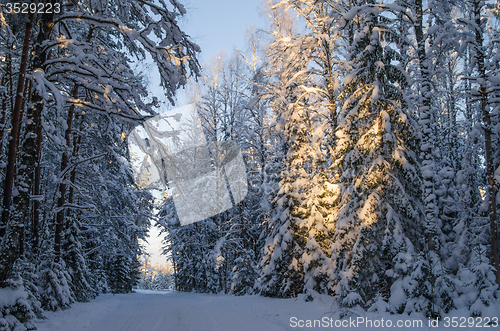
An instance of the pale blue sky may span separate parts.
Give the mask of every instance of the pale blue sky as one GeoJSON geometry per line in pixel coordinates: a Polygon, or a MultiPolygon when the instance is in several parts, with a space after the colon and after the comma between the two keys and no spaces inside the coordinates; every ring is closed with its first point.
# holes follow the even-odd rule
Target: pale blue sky
{"type": "Polygon", "coordinates": [[[187,11],[186,17],[181,20],[181,26],[202,49],[202,61],[208,62],[219,50],[224,49],[230,54],[233,49],[245,47],[245,29],[252,25],[259,27],[264,27],[264,17],[259,14],[261,4],[261,0],[190,0],[182,1],[187,11]]]}

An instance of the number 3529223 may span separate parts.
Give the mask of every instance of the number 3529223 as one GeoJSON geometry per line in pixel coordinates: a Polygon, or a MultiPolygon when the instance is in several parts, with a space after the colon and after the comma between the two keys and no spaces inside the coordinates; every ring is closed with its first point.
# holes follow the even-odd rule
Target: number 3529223
{"type": "Polygon", "coordinates": [[[58,14],[61,10],[60,3],[40,3],[14,2],[8,2],[0,5],[0,11],[4,13],[11,14],[16,14],[20,13],[27,14],[29,13],[33,14],[37,13],[41,14],[48,13],[53,13],[58,14]]]}

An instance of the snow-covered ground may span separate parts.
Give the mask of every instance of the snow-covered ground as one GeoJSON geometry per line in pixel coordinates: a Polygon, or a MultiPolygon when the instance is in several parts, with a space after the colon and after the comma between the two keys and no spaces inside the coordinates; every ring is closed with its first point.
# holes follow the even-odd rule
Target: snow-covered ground
{"type": "MultiPolygon", "coordinates": [[[[47,314],[48,319],[37,321],[36,325],[40,331],[90,331],[165,331],[169,330],[180,331],[247,331],[318,330],[348,329],[353,330],[385,330],[389,328],[396,330],[485,330],[485,319],[468,319],[468,315],[462,316],[456,313],[448,319],[439,321],[439,327],[429,327],[429,320],[416,316],[394,316],[372,313],[359,316],[355,315],[339,320],[338,313],[333,311],[332,298],[322,297],[312,302],[305,302],[303,298],[291,299],[276,299],[253,296],[235,297],[231,296],[176,292],[165,292],[137,290],[137,293],[113,295],[109,294],[100,296],[91,302],[74,304],[70,309],[47,314]]],[[[500,306],[490,310],[492,321],[500,315],[500,306]]],[[[486,330],[500,330],[498,323],[493,323],[486,330]]]]}

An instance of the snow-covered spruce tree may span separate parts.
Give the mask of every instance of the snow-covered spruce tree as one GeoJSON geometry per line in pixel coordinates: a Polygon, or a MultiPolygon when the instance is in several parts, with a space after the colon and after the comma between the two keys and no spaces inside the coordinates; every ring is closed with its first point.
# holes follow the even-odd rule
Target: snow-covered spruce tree
{"type": "MultiPolygon", "coordinates": [[[[453,214],[455,196],[453,190],[454,169],[450,168],[449,162],[456,158],[445,158],[451,154],[457,154],[456,149],[452,152],[447,149],[456,143],[455,127],[450,129],[449,124],[456,119],[456,95],[454,91],[456,80],[454,75],[453,61],[444,61],[445,58],[451,58],[453,53],[456,54],[458,34],[451,14],[453,7],[448,1],[435,1],[427,4],[427,9],[421,0],[414,0],[410,6],[414,17],[415,51],[418,62],[418,69],[415,75],[415,86],[419,93],[417,112],[421,133],[420,153],[422,178],[422,199],[425,217],[425,254],[429,267],[429,282],[430,290],[429,297],[432,303],[434,315],[449,311],[454,306],[452,298],[456,296],[455,286],[448,269],[443,264],[449,257],[451,229],[456,221],[453,214]],[[440,85],[446,78],[448,87],[445,93],[440,93],[440,85]],[[448,69],[448,77],[442,77],[448,69]],[[441,95],[449,98],[444,100],[441,95]]],[[[455,56],[455,65],[459,57],[455,56]]]]}
{"type": "Polygon", "coordinates": [[[289,12],[281,8],[273,9],[273,2],[268,0],[268,14],[273,32],[268,56],[269,60],[267,75],[277,82],[271,82],[275,98],[270,103],[274,116],[276,135],[275,141],[280,144],[275,147],[275,155],[281,157],[273,170],[277,184],[274,192],[276,195],[272,203],[270,219],[263,234],[266,234],[265,243],[261,254],[260,275],[256,283],[256,291],[263,295],[283,297],[295,296],[303,291],[303,269],[298,265],[300,258],[300,248],[293,243],[294,238],[289,230],[290,223],[286,221],[287,213],[282,213],[284,219],[280,219],[279,214],[287,206],[279,207],[276,197],[282,195],[282,185],[284,172],[285,158],[288,149],[286,144],[287,138],[285,134],[282,109],[286,108],[289,103],[288,99],[292,95],[291,91],[286,91],[286,81],[281,79],[284,75],[280,74],[284,69],[285,56],[279,57],[289,49],[292,38],[296,36],[294,24],[289,12]],[[282,92],[281,96],[278,91],[282,92]]]}
{"type": "Polygon", "coordinates": [[[333,231],[333,223],[331,217],[331,211],[338,198],[337,186],[331,183],[335,182],[336,172],[333,168],[334,153],[336,141],[335,133],[338,121],[338,106],[337,101],[341,86],[340,77],[345,69],[343,65],[346,61],[341,61],[339,52],[344,46],[338,27],[339,11],[345,5],[339,2],[320,2],[293,0],[288,0],[279,2],[274,8],[284,7],[292,10],[304,18],[305,25],[303,33],[297,36],[294,42],[300,49],[301,56],[308,63],[303,72],[296,74],[310,77],[301,87],[304,95],[308,95],[308,101],[307,108],[315,118],[315,125],[310,131],[312,135],[310,143],[314,161],[311,167],[311,183],[312,193],[304,204],[311,213],[309,222],[311,229],[309,233],[303,257],[305,269],[305,292],[309,295],[328,292],[328,283],[331,279],[333,270],[328,258],[331,254],[331,235],[333,231]]]}
{"type": "Polygon", "coordinates": [[[210,292],[215,293],[219,293],[221,288],[220,280],[216,266],[217,259],[214,259],[214,248],[219,236],[218,227],[214,220],[210,219],[183,226],[180,225],[172,197],[168,197],[163,203],[158,215],[158,222],[161,226],[162,232],[167,232],[164,241],[164,254],[170,257],[173,264],[174,274],[174,286],[176,290],[189,292],[194,291],[204,293],[210,292]]]}
{"type": "MultiPolygon", "coordinates": [[[[134,188],[132,175],[124,155],[123,142],[113,145],[111,141],[117,141],[121,131],[120,126],[115,126],[111,117],[88,113],[85,118],[89,121],[82,126],[85,133],[80,140],[80,161],[87,161],[78,165],[75,178],[71,186],[76,188],[70,216],[66,218],[62,249],[62,259],[71,281],[68,281],[74,297],[80,300],[86,300],[108,289],[107,281],[109,270],[106,265],[118,253],[124,256],[133,263],[138,253],[137,238],[144,238],[149,223],[147,215],[151,213],[151,195],[134,188]],[[106,131],[99,130],[95,123],[108,127],[106,131]],[[93,123],[95,127],[86,126],[93,123]]],[[[53,256],[52,237],[44,237],[43,245],[47,255],[44,259],[50,260],[53,256]]],[[[41,265],[40,274],[50,273],[51,266],[41,265]]],[[[46,182],[45,186],[54,192],[58,186],[46,182]]],[[[49,214],[53,210],[49,204],[43,214],[49,214]]],[[[49,161],[49,150],[46,150],[46,157],[49,161]]]]}
{"type": "Polygon", "coordinates": [[[32,330],[36,329],[31,320],[36,316],[35,314],[36,310],[32,308],[31,304],[33,303],[30,299],[30,292],[25,289],[23,285],[23,281],[18,272],[14,271],[15,275],[7,281],[10,285],[6,288],[0,289],[0,293],[2,296],[2,304],[0,307],[0,330],[25,330],[27,329],[32,330]]]}
{"type": "Polygon", "coordinates": [[[128,293],[132,289],[131,268],[131,261],[128,257],[118,254],[113,256],[109,262],[108,281],[110,288],[112,293],[128,293]]]}
{"type": "Polygon", "coordinates": [[[408,82],[403,68],[393,63],[400,59],[399,50],[394,47],[398,38],[390,24],[391,20],[384,16],[382,7],[375,3],[371,2],[362,6],[351,9],[344,17],[348,20],[358,16],[360,27],[354,36],[350,58],[351,72],[344,80],[345,87],[342,95],[344,103],[340,116],[336,156],[341,175],[339,182],[344,188],[336,216],[336,225],[332,255],[336,272],[333,290],[338,297],[339,304],[344,307],[362,306],[368,308],[381,299],[389,303],[384,309],[394,312],[429,310],[428,303],[422,296],[426,293],[423,284],[426,276],[421,269],[422,261],[418,256],[422,248],[422,216],[419,187],[421,179],[418,169],[416,150],[418,146],[418,126],[410,117],[407,110],[408,105],[403,90],[408,82]]]}
{"type": "MultiPolygon", "coordinates": [[[[151,213],[150,196],[134,187],[132,173],[127,164],[126,143],[118,137],[125,135],[122,125],[117,125],[115,120],[110,116],[90,112],[78,118],[76,123],[79,151],[72,161],[75,172],[68,182],[74,190],[72,198],[69,190],[66,219],[62,238],[61,254],[72,280],[70,285],[76,298],[83,300],[103,291],[107,288],[105,275],[107,271],[105,267],[109,259],[118,252],[127,256],[134,262],[137,253],[137,239],[144,237],[148,227],[147,214],[151,213]],[[100,127],[108,128],[102,131],[100,127]]],[[[58,158],[57,148],[48,141],[44,146],[45,162],[57,162],[58,158]]],[[[48,179],[44,184],[50,198],[59,188],[50,181],[50,177],[56,175],[50,167],[43,176],[48,179]]],[[[53,215],[54,208],[50,206],[58,201],[48,200],[43,215],[53,215]]],[[[51,253],[45,258],[53,260],[53,250],[49,248],[46,252],[51,253]]],[[[44,239],[44,247],[53,242],[50,237],[44,239]]],[[[52,131],[48,129],[46,134],[50,137],[58,137],[52,131]]]]}
{"type": "MultiPolygon", "coordinates": [[[[307,178],[297,178],[305,173],[303,159],[304,155],[299,155],[300,149],[294,151],[293,148],[308,143],[305,139],[307,135],[305,124],[301,123],[305,127],[300,127],[298,121],[295,121],[295,129],[290,122],[284,129],[296,134],[293,139],[296,146],[286,146],[291,141],[285,141],[286,151],[285,162],[296,161],[294,174],[285,167],[281,174],[280,190],[273,204],[275,209],[272,216],[272,229],[265,245],[261,266],[262,270],[258,283],[258,289],[262,295],[277,297],[294,297],[303,292],[304,280],[302,257],[305,231],[298,226],[302,218],[297,211],[302,199],[300,191],[302,187],[294,188],[295,184],[307,185],[307,178]],[[290,148],[295,153],[290,152],[290,148]]],[[[292,135],[286,135],[284,139],[289,140],[292,135]]]]}
{"type": "MultiPolygon", "coordinates": [[[[454,299],[454,307],[469,309],[476,302],[480,303],[479,297],[482,288],[490,289],[491,281],[483,282],[485,271],[489,269],[489,274],[486,278],[494,277],[487,251],[488,242],[487,221],[484,215],[484,203],[479,189],[484,185],[483,156],[483,142],[480,138],[481,134],[479,124],[482,116],[477,106],[467,101],[463,122],[464,132],[467,138],[464,142],[463,153],[461,160],[460,169],[457,173],[457,192],[459,196],[458,207],[458,220],[453,229],[455,240],[450,247],[451,252],[450,261],[458,264],[457,281],[457,290],[459,297],[454,299]],[[476,277],[474,270],[478,270],[478,265],[481,265],[480,277],[476,277]]],[[[473,66],[466,67],[465,76],[470,76],[473,66]]],[[[465,101],[470,100],[470,96],[466,96],[465,101]]],[[[466,82],[466,86],[470,86],[470,82],[466,82]]]]}
{"type": "MultiPolygon", "coordinates": [[[[40,293],[40,299],[42,304],[42,308],[46,310],[55,311],[61,309],[68,308],[75,300],[69,284],[71,278],[66,270],[66,265],[64,261],[60,261],[60,263],[51,261],[45,256],[42,263],[39,267],[38,277],[39,281],[37,285],[40,293]]],[[[52,255],[46,254],[44,254],[50,256],[52,255]]]]}
{"type": "Polygon", "coordinates": [[[66,239],[64,245],[63,244],[64,255],[63,259],[66,261],[69,275],[71,276],[70,286],[76,300],[80,302],[85,302],[95,297],[99,292],[92,287],[91,275],[87,263],[83,254],[83,249],[80,226],[78,218],[74,220],[68,219],[68,227],[66,230],[66,239]]]}
{"type": "MultiPolygon", "coordinates": [[[[438,50],[437,61],[432,62],[442,65],[434,71],[438,72],[435,85],[437,93],[433,93],[434,103],[441,105],[438,114],[437,142],[441,153],[440,168],[438,175],[439,181],[435,192],[437,197],[439,212],[440,228],[439,255],[441,259],[441,269],[434,268],[438,275],[438,280],[445,280],[448,288],[441,286],[441,291],[452,289],[445,295],[438,295],[442,308],[446,311],[450,308],[456,306],[450,298],[457,297],[458,293],[456,283],[454,279],[459,269],[466,264],[462,263],[467,260],[467,249],[459,253],[464,247],[463,235],[469,231],[468,227],[464,227],[460,218],[460,200],[459,189],[460,185],[457,180],[457,173],[462,170],[460,156],[464,156],[465,142],[460,133],[465,131],[463,118],[458,114],[464,111],[461,101],[463,97],[463,83],[460,79],[460,71],[464,58],[457,53],[459,37],[456,33],[456,25],[447,24],[448,29],[440,25],[440,33],[435,33],[440,41],[436,46],[437,40],[433,40],[434,48],[438,50]]],[[[467,208],[470,212],[474,207],[467,208]]]]}
{"type": "Polygon", "coordinates": [[[342,51],[345,51],[345,42],[341,35],[341,31],[338,27],[341,23],[345,23],[340,14],[341,10],[346,6],[342,1],[328,1],[320,2],[297,0],[285,0],[279,4],[291,8],[299,15],[304,18],[305,24],[305,32],[300,37],[304,44],[303,51],[308,53],[304,56],[309,59],[313,64],[308,69],[308,73],[315,78],[312,82],[316,94],[318,98],[316,106],[327,123],[325,136],[326,144],[332,147],[335,145],[335,137],[334,133],[338,122],[337,116],[338,110],[337,100],[341,87],[340,77],[345,71],[344,64],[346,63],[341,58],[342,51]]]}
{"type": "Polygon", "coordinates": [[[233,267],[230,273],[230,293],[234,295],[243,295],[248,294],[253,292],[253,288],[257,277],[257,268],[255,254],[255,250],[244,248],[238,252],[235,259],[233,263],[233,267]]]}
{"type": "Polygon", "coordinates": [[[444,238],[439,252],[442,259],[443,266],[449,274],[454,274],[458,271],[459,265],[458,261],[456,260],[457,256],[453,256],[453,249],[451,248],[457,240],[457,233],[454,228],[457,224],[459,219],[459,210],[458,203],[459,199],[457,187],[455,183],[456,176],[456,172],[451,165],[452,161],[445,157],[442,162],[442,168],[438,174],[441,180],[440,184],[436,191],[438,198],[440,214],[439,217],[441,221],[441,231],[444,238]]]}
{"type": "Polygon", "coordinates": [[[317,110],[317,101],[308,72],[308,46],[301,37],[290,33],[280,26],[279,5],[272,8],[275,29],[274,40],[270,47],[270,70],[275,76],[276,81],[271,83],[270,92],[273,97],[271,107],[277,118],[283,139],[282,153],[283,157],[283,165],[278,193],[273,202],[274,209],[270,223],[271,230],[264,248],[260,277],[256,286],[260,293],[267,296],[284,297],[293,297],[303,292],[306,284],[306,291],[310,296],[316,291],[321,291],[316,284],[321,274],[313,270],[323,263],[318,260],[327,260],[317,241],[316,230],[325,231],[324,216],[315,198],[322,194],[316,191],[322,188],[323,172],[318,169],[322,153],[318,143],[323,136],[320,116],[317,110]],[[305,271],[310,278],[305,280],[305,271]]]}
{"type": "MultiPolygon", "coordinates": [[[[124,255],[130,261],[131,277],[129,289],[133,286],[136,280],[138,266],[136,262],[141,252],[137,239],[145,239],[152,213],[152,196],[147,192],[141,191],[134,186],[132,172],[123,156],[124,150],[116,147],[115,153],[111,152],[109,157],[104,158],[104,162],[100,163],[100,170],[99,183],[85,183],[89,185],[99,185],[106,189],[106,193],[88,202],[97,207],[100,223],[105,230],[101,232],[100,241],[106,243],[107,250],[101,253],[106,261],[118,254],[124,255]]],[[[93,227],[92,220],[93,212],[87,217],[88,226],[93,227]]]]}

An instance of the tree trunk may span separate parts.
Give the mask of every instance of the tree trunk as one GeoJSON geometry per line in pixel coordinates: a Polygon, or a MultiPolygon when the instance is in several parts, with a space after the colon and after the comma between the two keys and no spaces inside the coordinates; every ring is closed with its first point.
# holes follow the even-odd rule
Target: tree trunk
{"type": "MultiPolygon", "coordinates": [[[[5,124],[7,109],[7,97],[8,99],[7,93],[3,92],[1,96],[2,101],[1,102],[1,109],[0,130],[0,155],[1,155],[3,148],[3,141],[4,133],[6,129],[5,124]]],[[[0,86],[5,86],[5,76],[4,76],[1,81],[0,86]]]]}
{"type": "MultiPolygon", "coordinates": [[[[56,217],[55,240],[55,246],[56,262],[59,262],[61,254],[62,233],[64,221],[64,217],[65,211],[63,207],[65,203],[66,185],[64,178],[60,178],[61,182],[59,185],[59,195],[57,205],[58,211],[56,217]]],[[[67,127],[65,131],[65,139],[67,146],[71,146],[71,142],[70,138],[73,118],[74,116],[75,105],[73,103],[69,109],[67,117],[67,127]]],[[[66,151],[62,153],[61,170],[62,172],[67,168],[68,164],[68,155],[66,151]]],[[[79,84],[75,84],[72,95],[75,100],[78,96],[79,84]]]]}
{"type": "MultiPolygon", "coordinates": [[[[19,255],[22,256],[24,252],[25,237],[28,226],[30,198],[32,187],[34,169],[35,139],[35,129],[37,124],[41,126],[39,122],[41,118],[37,119],[33,114],[34,106],[27,111],[27,119],[24,127],[23,138],[20,133],[17,146],[21,146],[17,154],[19,167],[16,171],[15,186],[17,188],[18,194],[13,199],[12,203],[14,208],[11,217],[13,223],[21,224],[20,229],[19,255]]],[[[23,97],[23,102],[21,108],[22,111],[28,97],[27,91],[32,87],[27,79],[24,86],[26,86],[23,97]]],[[[23,112],[21,112],[19,122],[19,131],[21,133],[23,112]]]]}
{"type": "Polygon", "coordinates": [[[422,198],[424,202],[425,230],[428,252],[434,252],[438,249],[436,240],[437,232],[436,228],[438,213],[437,197],[435,193],[435,178],[437,170],[433,150],[436,146],[434,135],[435,118],[431,109],[431,92],[432,86],[425,47],[425,40],[423,30],[423,7],[422,0],[415,0],[416,21],[414,25],[417,44],[417,52],[419,63],[421,96],[419,106],[419,122],[422,134],[421,151],[422,164],[421,169],[423,177],[422,198]]]}
{"type": "Polygon", "coordinates": [[[41,152],[42,134],[43,129],[41,124],[38,129],[36,143],[36,164],[34,176],[34,183],[33,194],[35,197],[33,205],[32,222],[32,252],[34,256],[37,256],[39,247],[39,236],[40,228],[39,224],[40,216],[40,199],[41,171],[41,152]]]}

